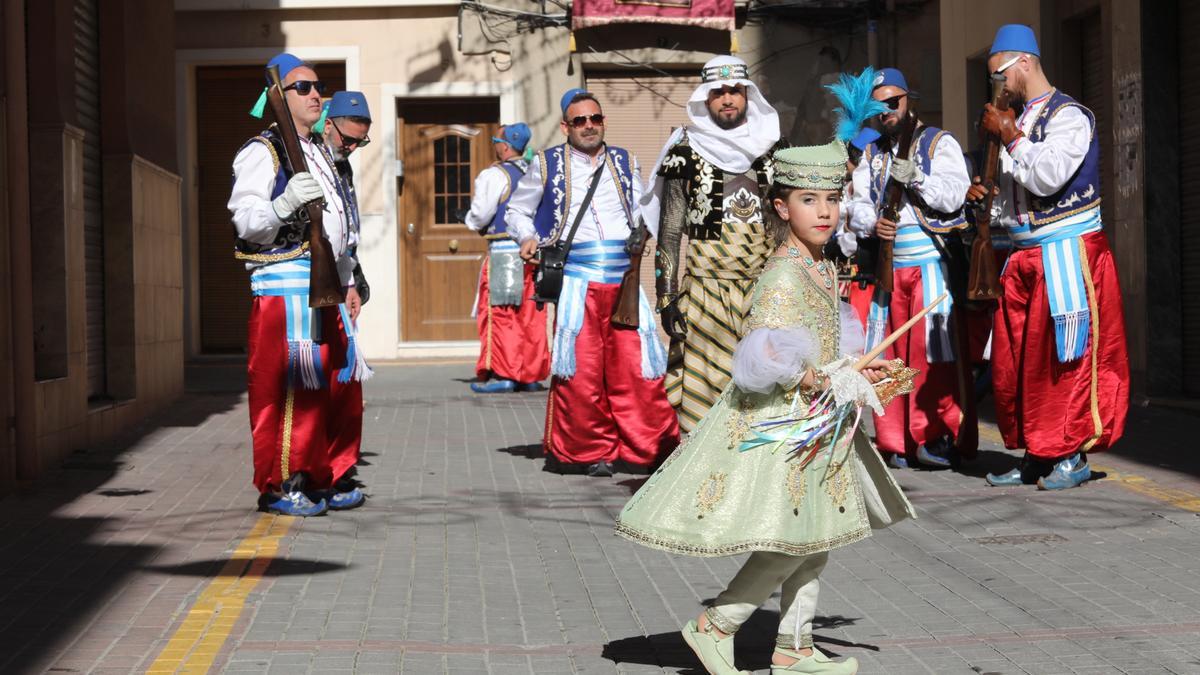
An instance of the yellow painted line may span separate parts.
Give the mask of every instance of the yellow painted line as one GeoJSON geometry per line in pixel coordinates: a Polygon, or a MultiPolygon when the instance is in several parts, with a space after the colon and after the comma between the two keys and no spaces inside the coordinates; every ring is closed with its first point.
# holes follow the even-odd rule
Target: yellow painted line
{"type": "Polygon", "coordinates": [[[1093,464],[1092,469],[1106,473],[1105,480],[1115,480],[1123,487],[1131,491],[1171,505],[1179,509],[1196,513],[1200,513],[1200,494],[1184,490],[1159,486],[1153,480],[1139,475],[1120,472],[1115,470],[1110,467],[1093,464]]]}
{"type": "Polygon", "coordinates": [[[278,551],[279,541],[287,532],[294,518],[262,514],[247,536],[239,542],[231,557],[201,593],[154,663],[148,668],[147,673],[201,673],[209,670],[221,648],[228,639],[244,607],[247,596],[257,585],[278,551]]]}
{"type": "MultiPolygon", "coordinates": [[[[1181,489],[1162,487],[1149,478],[1140,475],[1122,472],[1107,466],[1093,464],[1092,469],[1106,474],[1105,481],[1112,480],[1131,491],[1189,512],[1200,513],[1200,494],[1181,489]]],[[[980,439],[992,442],[1003,447],[1003,440],[997,428],[988,424],[981,424],[979,428],[980,439]]]]}

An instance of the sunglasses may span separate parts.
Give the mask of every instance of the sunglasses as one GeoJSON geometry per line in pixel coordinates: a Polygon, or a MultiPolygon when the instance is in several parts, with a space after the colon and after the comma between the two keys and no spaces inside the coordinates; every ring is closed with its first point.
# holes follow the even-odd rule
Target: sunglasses
{"type": "Polygon", "coordinates": [[[894,111],[898,109],[900,102],[907,94],[902,94],[884,99],[880,101],[882,103],[890,110],[894,111]]]}
{"type": "Polygon", "coordinates": [[[1021,59],[1023,55],[1017,55],[1012,58],[1003,64],[994,71],[993,74],[1001,74],[1014,65],[1021,59]]]}
{"type": "Polygon", "coordinates": [[[502,138],[494,137],[495,136],[491,137],[492,144],[507,143],[508,143],[508,141],[502,138]]]}
{"type": "Polygon", "coordinates": [[[569,125],[574,128],[583,128],[589,121],[595,126],[602,126],[606,117],[602,114],[598,113],[587,116],[581,115],[571,118],[568,122],[569,125]]]}
{"type": "Polygon", "coordinates": [[[306,80],[299,80],[284,87],[284,91],[291,90],[295,90],[300,96],[306,96],[315,88],[319,94],[323,94],[325,90],[325,83],[319,80],[310,81],[306,80]]]}
{"type": "Polygon", "coordinates": [[[340,135],[345,146],[355,145],[360,148],[369,144],[370,140],[368,134],[360,138],[347,135],[342,130],[336,123],[331,120],[331,123],[340,135]]]}

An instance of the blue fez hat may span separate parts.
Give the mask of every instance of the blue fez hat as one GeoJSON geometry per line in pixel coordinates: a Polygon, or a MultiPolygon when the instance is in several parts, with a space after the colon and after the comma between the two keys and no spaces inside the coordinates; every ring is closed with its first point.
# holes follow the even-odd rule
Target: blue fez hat
{"type": "Polygon", "coordinates": [[[499,137],[517,152],[523,152],[525,149],[531,137],[531,132],[528,126],[524,123],[519,122],[510,125],[506,125],[499,137]]]}
{"type": "Polygon", "coordinates": [[[874,129],[868,127],[860,130],[856,136],[850,141],[850,145],[864,152],[868,145],[874,142],[880,138],[880,133],[874,129]]]}
{"type": "MultiPolygon", "coordinates": [[[[286,52],[282,52],[271,58],[264,68],[264,76],[268,86],[272,83],[268,70],[273,66],[278,66],[280,81],[284,80],[291,71],[298,67],[307,65],[304,61],[292,54],[286,52]]],[[[265,87],[250,112],[251,116],[262,119],[267,101],[267,90],[265,87]]]]}
{"type": "MultiPolygon", "coordinates": [[[[272,66],[278,66],[280,79],[285,79],[290,71],[298,67],[306,65],[304,61],[292,54],[284,52],[275,56],[268,61],[266,68],[267,71],[272,66]]],[[[265,74],[264,75],[270,85],[270,80],[269,75],[265,74]]]]}
{"type": "Polygon", "coordinates": [[[1040,57],[1040,52],[1035,34],[1031,27],[1023,24],[1008,24],[999,28],[997,32],[988,56],[1003,52],[1019,52],[1028,53],[1040,57]]]}
{"type": "Polygon", "coordinates": [[[907,82],[902,72],[898,69],[889,67],[881,69],[878,71],[873,82],[872,90],[884,86],[895,86],[907,92],[909,89],[907,82]]]}
{"type": "Polygon", "coordinates": [[[573,98],[581,94],[587,93],[586,89],[578,88],[572,88],[563,95],[560,101],[560,106],[563,113],[565,113],[573,98]]]}
{"type": "Polygon", "coordinates": [[[366,98],[361,91],[340,91],[334,93],[329,103],[328,118],[349,117],[359,117],[371,120],[370,114],[366,98]]]}

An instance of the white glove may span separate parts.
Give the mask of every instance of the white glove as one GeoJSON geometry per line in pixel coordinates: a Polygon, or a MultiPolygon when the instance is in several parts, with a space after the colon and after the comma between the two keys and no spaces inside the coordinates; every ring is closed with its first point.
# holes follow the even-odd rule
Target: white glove
{"type": "Polygon", "coordinates": [[[919,183],[925,178],[924,174],[913,160],[897,158],[893,160],[891,171],[891,177],[903,185],[909,185],[915,182],[919,183]]]}
{"type": "Polygon", "coordinates": [[[309,203],[326,198],[323,190],[318,182],[310,172],[300,172],[293,175],[282,194],[273,200],[272,207],[276,215],[282,220],[289,220],[302,208],[309,203]]]}
{"type": "Polygon", "coordinates": [[[821,367],[820,372],[829,377],[830,381],[829,387],[833,392],[836,402],[839,406],[849,404],[868,407],[879,416],[884,414],[883,406],[874,388],[862,373],[852,367],[856,359],[852,357],[845,357],[821,367]]]}

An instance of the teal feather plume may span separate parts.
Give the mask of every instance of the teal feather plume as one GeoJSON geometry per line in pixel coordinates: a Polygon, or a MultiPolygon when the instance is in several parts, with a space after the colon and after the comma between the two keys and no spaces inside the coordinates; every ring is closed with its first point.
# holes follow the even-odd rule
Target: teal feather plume
{"type": "Polygon", "coordinates": [[[836,139],[844,143],[848,142],[854,138],[867,120],[874,116],[888,111],[886,106],[872,98],[873,84],[876,72],[872,67],[868,66],[857,76],[845,73],[840,74],[838,83],[825,86],[836,96],[840,104],[837,111],[836,139]]]}

